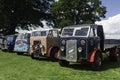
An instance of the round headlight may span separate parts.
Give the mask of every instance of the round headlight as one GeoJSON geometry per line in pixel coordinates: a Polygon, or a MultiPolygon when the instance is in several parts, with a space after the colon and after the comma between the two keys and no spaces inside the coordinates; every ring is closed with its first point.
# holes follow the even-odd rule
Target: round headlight
{"type": "Polygon", "coordinates": [[[82,48],[80,46],[78,49],[78,52],[82,52],[82,48]]]}
{"type": "Polygon", "coordinates": [[[65,49],[63,45],[61,48],[61,51],[65,51],[63,50],[65,49]]]}
{"type": "Polygon", "coordinates": [[[30,45],[30,48],[32,48],[32,45],[30,45]]]}
{"type": "Polygon", "coordinates": [[[44,47],[41,45],[43,44],[38,45],[40,46],[40,48],[44,47]]]}
{"type": "Polygon", "coordinates": [[[83,47],[84,46],[86,42],[84,41],[86,40],[81,40],[80,43],[83,47]]]}

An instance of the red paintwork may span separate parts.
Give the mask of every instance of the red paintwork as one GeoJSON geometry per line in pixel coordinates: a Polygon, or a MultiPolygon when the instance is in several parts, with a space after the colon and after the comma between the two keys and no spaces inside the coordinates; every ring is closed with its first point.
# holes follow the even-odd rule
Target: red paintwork
{"type": "Polygon", "coordinates": [[[92,54],[90,58],[90,62],[94,62],[95,54],[97,50],[95,49],[92,53],[92,54]]]}

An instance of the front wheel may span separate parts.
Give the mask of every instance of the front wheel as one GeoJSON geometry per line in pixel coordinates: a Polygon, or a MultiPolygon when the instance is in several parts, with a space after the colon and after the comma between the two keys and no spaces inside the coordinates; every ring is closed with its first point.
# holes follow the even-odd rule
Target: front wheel
{"type": "Polygon", "coordinates": [[[37,55],[36,57],[34,53],[32,53],[31,56],[32,59],[39,59],[39,57],[37,55]]]}
{"type": "Polygon", "coordinates": [[[59,48],[53,48],[50,54],[50,60],[53,61],[57,61],[58,59],[57,58],[57,54],[59,50],[59,48]]]}
{"type": "Polygon", "coordinates": [[[116,61],[119,62],[120,60],[120,53],[116,54],[116,61]]]}
{"type": "Polygon", "coordinates": [[[102,59],[100,53],[101,52],[96,52],[95,56],[94,61],[92,64],[92,69],[95,70],[99,70],[102,64],[102,59]]]}
{"type": "Polygon", "coordinates": [[[65,67],[67,67],[69,64],[69,62],[65,60],[59,60],[59,62],[60,66],[65,67]]]}
{"type": "Polygon", "coordinates": [[[111,49],[109,58],[112,62],[113,61],[119,62],[120,60],[120,48],[113,48],[115,49],[111,49]]]}

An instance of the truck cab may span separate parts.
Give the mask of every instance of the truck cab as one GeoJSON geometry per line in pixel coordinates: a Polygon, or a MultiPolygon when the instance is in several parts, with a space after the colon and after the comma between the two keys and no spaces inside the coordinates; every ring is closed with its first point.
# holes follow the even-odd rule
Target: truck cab
{"type": "Polygon", "coordinates": [[[32,58],[39,58],[41,56],[46,56],[51,58],[51,60],[55,60],[53,59],[57,58],[57,53],[59,49],[59,34],[57,29],[48,29],[46,30],[33,31],[32,34],[32,35],[30,39],[30,54],[32,58]]]}
{"type": "Polygon", "coordinates": [[[3,41],[3,36],[0,36],[0,49],[2,49],[3,41]]]}
{"type": "Polygon", "coordinates": [[[60,43],[60,52],[58,54],[59,60],[59,64],[62,66],[68,66],[69,64],[69,62],[76,62],[87,63],[91,63],[95,68],[99,68],[101,66],[102,58],[102,53],[101,53],[104,49],[104,33],[103,29],[101,25],[87,24],[83,25],[76,25],[64,27],[61,34],[60,43]]]}
{"type": "Polygon", "coordinates": [[[6,41],[7,37],[8,36],[2,36],[1,40],[0,44],[1,42],[1,47],[2,51],[6,51],[8,49],[7,44],[7,39],[6,41]]]}
{"type": "Polygon", "coordinates": [[[15,35],[8,35],[6,39],[7,43],[7,50],[10,52],[14,51],[15,39],[16,41],[17,34],[13,34],[15,35]]]}
{"type": "Polygon", "coordinates": [[[17,37],[16,38],[15,43],[14,50],[18,55],[22,55],[24,53],[28,54],[30,46],[30,39],[31,33],[30,32],[27,32],[23,33],[19,33],[17,37]]]}

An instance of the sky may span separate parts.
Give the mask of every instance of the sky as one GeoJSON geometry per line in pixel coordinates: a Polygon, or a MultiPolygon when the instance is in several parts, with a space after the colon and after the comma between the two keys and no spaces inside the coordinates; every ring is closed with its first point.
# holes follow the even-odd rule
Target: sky
{"type": "Polygon", "coordinates": [[[106,17],[105,19],[109,19],[108,18],[116,15],[120,13],[120,0],[102,0],[102,5],[106,6],[107,10],[106,17]]]}
{"type": "Polygon", "coordinates": [[[105,34],[105,38],[108,39],[120,39],[120,0],[102,0],[102,3],[105,7],[106,5],[107,10],[106,17],[104,20],[103,18],[101,22],[100,20],[99,23],[97,20],[96,24],[104,25],[103,26],[105,34]]]}

